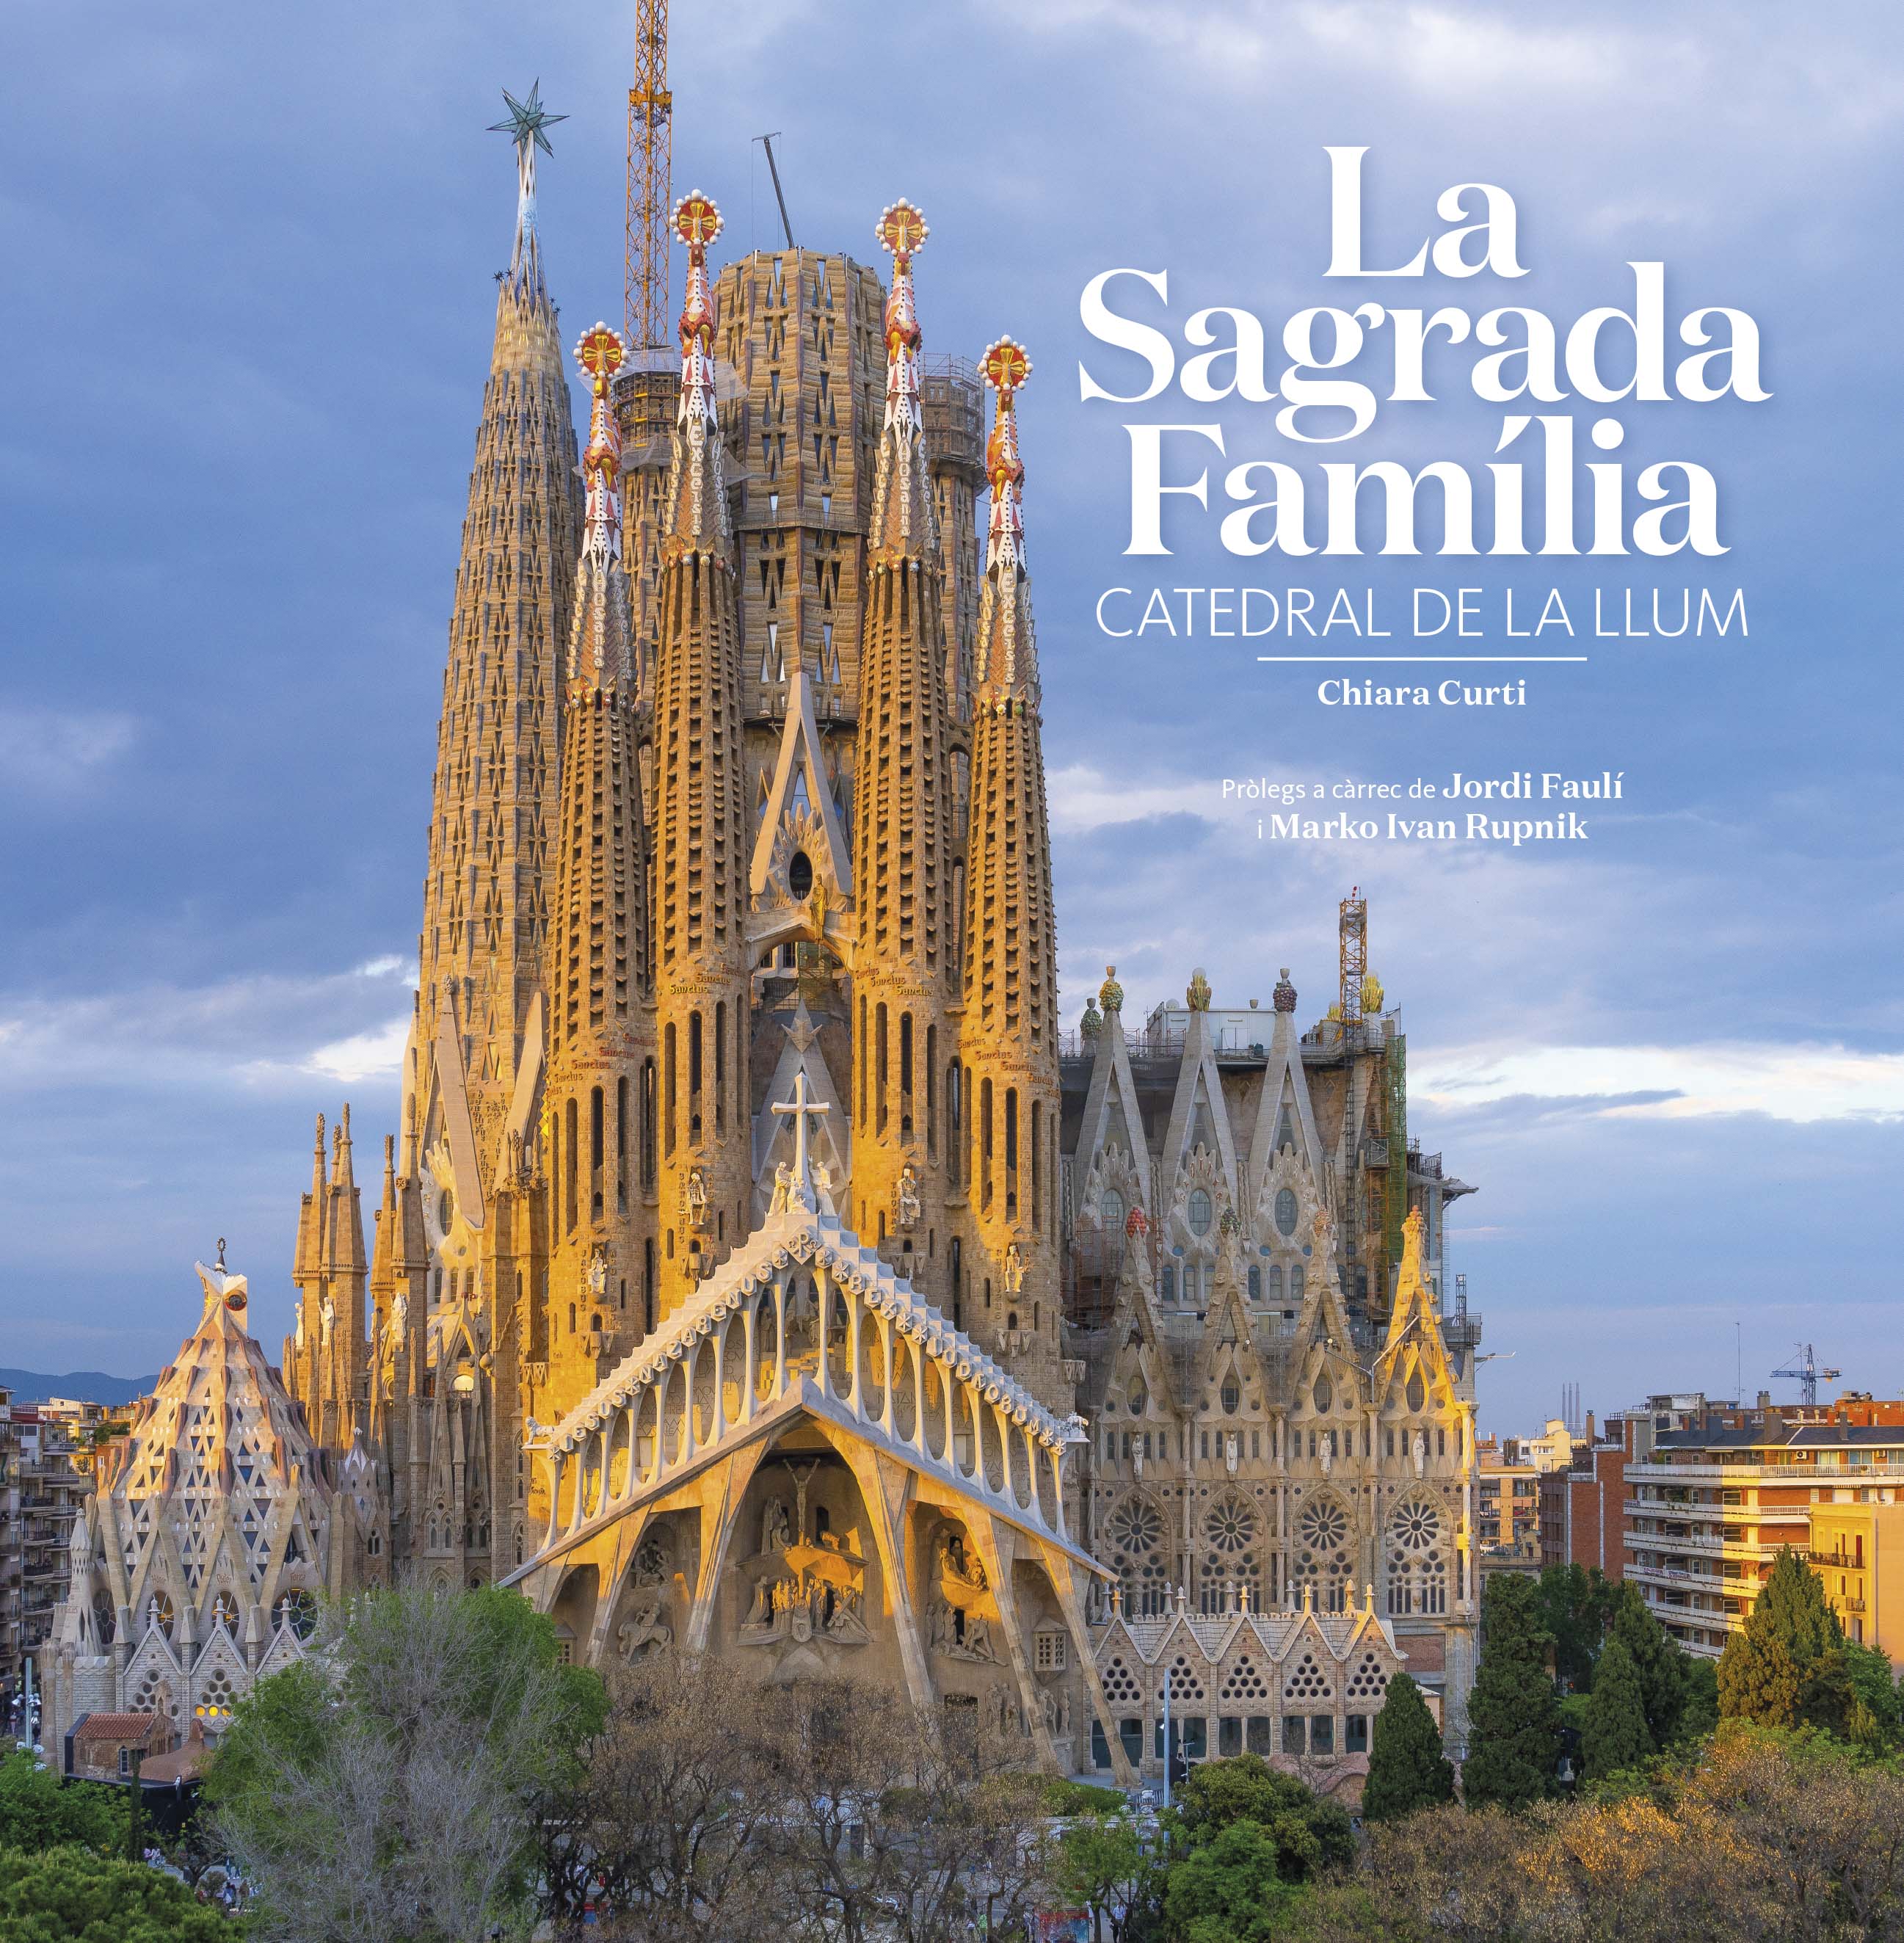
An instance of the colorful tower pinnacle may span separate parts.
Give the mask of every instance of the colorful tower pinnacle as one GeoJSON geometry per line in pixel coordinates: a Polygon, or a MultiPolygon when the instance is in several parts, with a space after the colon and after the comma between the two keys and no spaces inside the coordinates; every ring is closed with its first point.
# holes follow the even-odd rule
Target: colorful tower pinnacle
{"type": "Polygon", "coordinates": [[[980,371],[998,399],[985,458],[991,496],[985,583],[981,589],[969,809],[963,1042],[972,1077],[975,1160],[970,1192],[981,1256],[1004,1293],[977,1321],[990,1326],[1009,1366],[1040,1395],[1056,1400],[1059,1390],[1058,1159],[1059,1112],[1054,922],[1049,827],[1039,724],[1040,689],[1023,548],[1022,465],[1018,446],[1015,399],[1031,371],[1022,346],[1004,337],[986,351],[980,371]]]}
{"type": "Polygon", "coordinates": [[[950,1311],[957,1291],[935,1281],[952,1257],[938,1245],[957,1162],[950,1114],[957,1051],[950,1008],[957,996],[950,711],[944,690],[941,561],[920,405],[920,330],[912,279],[912,261],[929,234],[920,211],[903,200],[885,210],[875,234],[895,261],[884,321],[888,362],[886,404],[873,498],[855,764],[855,1128],[853,1137],[853,1222],[868,1240],[886,1237],[906,1272],[950,1311]],[[949,1119],[942,1148],[936,1125],[943,1097],[949,1119]]]}
{"type": "Polygon", "coordinates": [[[620,554],[619,435],[610,404],[610,386],[625,355],[620,336],[599,322],[577,344],[576,361],[591,385],[591,432],[584,459],[587,524],[577,573],[574,631],[568,657],[554,897],[549,932],[550,1059],[543,1110],[548,1174],[551,1302],[548,1361],[556,1395],[572,1401],[597,1381],[599,1361],[639,1339],[646,1316],[640,1174],[641,1103],[654,1078],[653,1020],[646,996],[647,886],[628,590],[620,554]]]}
{"type": "Polygon", "coordinates": [[[677,205],[674,226],[690,259],[680,327],[681,377],[663,542],[660,642],[655,686],[654,798],[656,819],[654,956],[658,1052],[659,1312],[666,1313],[748,1232],[752,1188],[748,1072],[751,983],[746,926],[748,898],[739,622],[735,563],[714,386],[714,305],[705,256],[722,224],[711,200],[696,191],[677,205]]]}
{"type": "Polygon", "coordinates": [[[499,279],[493,353],[477,440],[450,633],[429,834],[417,1011],[405,1067],[406,1117],[420,1128],[422,1153],[447,1146],[454,1162],[459,1212],[481,1229],[517,1082],[543,968],[548,846],[555,822],[560,702],[558,656],[568,643],[581,508],[576,488],[577,456],[560,337],[534,229],[535,155],[551,121],[535,89],[500,127],[516,141],[520,192],[512,268],[499,279]]]}

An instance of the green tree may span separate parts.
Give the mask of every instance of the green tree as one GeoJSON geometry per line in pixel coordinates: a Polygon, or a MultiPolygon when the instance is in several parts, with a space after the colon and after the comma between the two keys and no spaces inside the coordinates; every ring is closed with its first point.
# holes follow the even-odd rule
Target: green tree
{"type": "Polygon", "coordinates": [[[1585,1776],[1595,1781],[1638,1766],[1659,1751],[1659,1745],[1649,1728],[1641,1676],[1623,1639],[1610,1637],[1602,1652],[1586,1708],[1582,1739],[1585,1776]]]}
{"type": "Polygon", "coordinates": [[[1841,1653],[1845,1643],[1839,1620],[1825,1599],[1823,1582],[1795,1549],[1782,1547],[1742,1631],[1730,1638],[1718,1665],[1718,1689],[1720,1715],[1778,1727],[1830,1724],[1820,1716],[1835,1714],[1841,1729],[1847,1696],[1841,1653]]]}
{"type": "Polygon", "coordinates": [[[1846,1736],[1872,1750],[1895,1746],[1904,1736],[1904,1699],[1901,1699],[1893,1665],[1887,1656],[1877,1648],[1847,1641],[1843,1650],[1844,1668],[1852,1698],[1846,1726],[1846,1736]]]}
{"type": "Polygon", "coordinates": [[[1101,1938],[1107,1917],[1113,1943],[1121,1936],[1125,1914],[1142,1901],[1151,1866],[1139,1831],[1126,1813],[1092,1810],[1076,1816],[1057,1837],[1049,1862],[1052,1883],[1061,1896],[1090,1911],[1094,1938],[1101,1938]]]}
{"type": "Polygon", "coordinates": [[[31,1852],[0,1849],[0,1938],[5,1943],[229,1943],[239,1932],[219,1910],[198,1905],[192,1892],[175,1878],[145,1865],[69,1844],[31,1852]]]}
{"type": "Polygon", "coordinates": [[[1392,1678],[1374,1724],[1373,1748],[1362,1797],[1364,1819],[1372,1822],[1394,1821],[1419,1809],[1449,1801],[1454,1798],[1454,1769],[1443,1751],[1441,1734],[1416,1683],[1404,1673],[1392,1678]]]}
{"type": "Polygon", "coordinates": [[[1483,1603],[1483,1650],[1469,1704],[1469,1748],[1462,1771],[1463,1794],[1470,1808],[1492,1804],[1510,1809],[1522,1807],[1554,1794],[1560,1742],[1557,1696],[1546,1664],[1552,1637],[1540,1622],[1539,1594],[1534,1581],[1522,1573],[1497,1573],[1487,1581],[1483,1603]]]}
{"type": "Polygon", "coordinates": [[[1589,1685],[1602,1638],[1617,1590],[1596,1569],[1573,1564],[1550,1565],[1543,1569],[1537,1582],[1541,1621],[1554,1638],[1555,1674],[1564,1684],[1582,1690],[1589,1685]]]}
{"type": "Polygon", "coordinates": [[[1279,1874],[1277,1843],[1262,1826],[1245,1818],[1231,1822],[1190,1850],[1170,1868],[1164,1900],[1165,1927],[1175,1943],[1264,1943],[1280,1929],[1289,1905],[1298,1895],[1279,1874]]]}
{"type": "Polygon", "coordinates": [[[441,1943],[525,1928],[533,1889],[536,1839],[543,1815],[580,1773],[579,1747],[602,1726],[607,1702],[597,1676],[560,1663],[552,1624],[514,1593],[490,1588],[459,1595],[410,1590],[372,1594],[356,1602],[346,1619],[327,1615],[327,1652],[260,1684],[239,1706],[207,1779],[217,1826],[260,1895],[254,1935],[302,1939],[344,1934],[441,1943]]]}
{"type": "Polygon", "coordinates": [[[61,1782],[56,1773],[23,1751],[0,1758],[0,1848],[35,1852],[66,1844],[76,1845],[100,1853],[124,1854],[127,1843],[127,1816],[126,1800],[119,1788],[97,1784],[61,1782]]]}
{"type": "Polygon", "coordinates": [[[1617,1641],[1626,1649],[1638,1681],[1647,1727],[1656,1750],[1664,1751],[1680,1739],[1687,1696],[1687,1654],[1647,1607],[1638,1587],[1629,1582],[1620,1586],[1612,1603],[1606,1637],[1608,1644],[1617,1641]]]}
{"type": "Polygon", "coordinates": [[[1686,1696],[1679,1736],[1682,1745],[1703,1741],[1710,1737],[1718,1726],[1719,1715],[1717,1681],[1718,1662],[1713,1659],[1687,1654],[1684,1669],[1686,1696]]]}
{"type": "Polygon", "coordinates": [[[1275,1846],[1282,1877],[1291,1883],[1303,1882],[1318,1870],[1347,1865],[1355,1855],[1353,1822],[1340,1806],[1324,1800],[1299,1779],[1277,1770],[1260,1755],[1247,1754],[1197,1764],[1178,1795],[1176,1820],[1192,1846],[1205,1846],[1233,1824],[1247,1820],[1259,1827],[1275,1846]]]}

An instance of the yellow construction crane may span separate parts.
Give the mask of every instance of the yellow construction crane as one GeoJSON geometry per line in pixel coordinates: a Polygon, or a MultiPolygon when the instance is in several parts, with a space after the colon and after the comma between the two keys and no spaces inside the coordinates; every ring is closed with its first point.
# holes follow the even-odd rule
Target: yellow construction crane
{"type": "Polygon", "coordinates": [[[628,342],[635,350],[662,348],[670,342],[670,265],[668,227],[671,198],[671,96],[667,84],[667,0],[637,0],[634,84],[628,93],[628,173],[625,270],[625,323],[628,342]]]}

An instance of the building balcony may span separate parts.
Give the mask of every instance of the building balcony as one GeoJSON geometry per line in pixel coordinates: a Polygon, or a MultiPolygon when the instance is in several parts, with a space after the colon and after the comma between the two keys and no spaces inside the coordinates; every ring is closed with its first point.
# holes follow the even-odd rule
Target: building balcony
{"type": "Polygon", "coordinates": [[[1692,1520],[1718,1519],[1730,1515],[1736,1516],[1740,1508],[1724,1506],[1717,1501],[1682,1501],[1650,1496],[1627,1496],[1622,1503],[1626,1515],[1655,1518],[1661,1517],[1692,1520]]]}

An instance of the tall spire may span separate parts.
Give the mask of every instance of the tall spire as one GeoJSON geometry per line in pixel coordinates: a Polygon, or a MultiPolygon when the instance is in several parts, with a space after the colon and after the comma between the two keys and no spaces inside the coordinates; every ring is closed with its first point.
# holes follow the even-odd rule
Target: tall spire
{"type": "Polygon", "coordinates": [[[731,567],[732,554],[716,403],[713,342],[715,309],[705,251],[722,232],[723,219],[714,203],[702,192],[694,190],[677,203],[674,220],[676,233],[689,249],[689,264],[678,327],[681,364],[675,453],[666,531],[666,549],[714,554],[731,567]]]}
{"type": "Polygon", "coordinates": [[[981,376],[997,395],[997,416],[986,450],[986,471],[991,494],[987,553],[987,585],[983,594],[975,677],[981,707],[1009,697],[1025,701],[1034,712],[1038,706],[1037,673],[1024,567],[1022,492],[1024,471],[1019,452],[1015,399],[1033,368],[1023,347],[1007,336],[990,345],[981,363],[981,376]]]}
{"type": "Polygon", "coordinates": [[[941,1073],[957,1058],[958,964],[951,714],[945,684],[942,565],[920,413],[920,332],[912,280],[913,260],[928,233],[921,212],[903,200],[883,211],[875,233],[894,259],[892,289],[884,312],[888,382],[870,523],[854,768],[854,994],[858,1013],[852,1162],[855,1220],[861,1234],[883,1233],[918,1288],[949,1310],[955,1297],[947,1251],[914,1251],[909,1228],[932,1235],[944,1226],[958,1159],[954,1135],[940,1149],[933,1126],[941,1073]]]}
{"type": "Polygon", "coordinates": [[[519,293],[527,291],[540,297],[546,295],[536,225],[536,154],[537,149],[552,155],[552,148],[545,132],[547,127],[569,118],[548,114],[540,102],[539,79],[521,103],[505,90],[502,93],[509,112],[505,120],[490,126],[490,131],[510,134],[517,149],[519,189],[514,247],[508,280],[519,293]]]}
{"type": "Polygon", "coordinates": [[[517,271],[499,280],[493,348],[471,469],[444,674],[419,950],[419,998],[406,1071],[407,1176],[453,1123],[475,1130],[475,1179],[458,1188],[472,1223],[483,1222],[482,1197],[493,1176],[521,1064],[533,1061],[529,1019],[541,984],[551,841],[556,818],[563,658],[570,644],[581,513],[577,450],[560,330],[532,233],[534,160],[549,118],[534,90],[526,103],[509,99],[518,161],[517,271]],[[453,1005],[456,1061],[438,1059],[445,1004],[453,1005]]]}
{"type": "Polygon", "coordinates": [[[981,592],[968,819],[963,1048],[969,1064],[981,1130],[973,1202],[978,1242],[1013,1298],[1004,1327],[1021,1332],[1005,1359],[1041,1397],[1061,1398],[1058,1275],[1059,1094],[1056,1039],[1055,949],[1049,835],[1039,723],[1036,658],[1023,558],[1022,465],[1018,446],[1015,398],[1031,369],[1022,346],[1002,338],[984,354],[980,370],[998,398],[997,419],[986,450],[991,499],[986,576],[981,592]]]}
{"type": "Polygon", "coordinates": [[[590,434],[583,457],[585,490],[584,532],[569,659],[568,677],[601,688],[629,689],[635,686],[629,624],[630,601],[622,567],[620,491],[621,438],[610,397],[613,377],[624,361],[624,345],[619,335],[599,321],[579,342],[575,355],[591,389],[590,434]]]}
{"type": "Polygon", "coordinates": [[[749,895],[745,841],[746,769],[738,585],[716,411],[713,351],[715,311],[705,253],[722,226],[712,201],[696,191],[683,198],[675,210],[675,233],[689,250],[689,265],[680,327],[681,380],[663,535],[653,722],[655,839],[653,918],[654,979],[659,1054],[659,1220],[662,1229],[658,1315],[666,1315],[748,1231],[753,1183],[747,1129],[752,1102],[747,1075],[752,968],[746,931],[749,895]]]}
{"type": "Polygon", "coordinates": [[[880,244],[893,258],[892,283],[883,315],[888,363],[886,401],[870,536],[876,554],[917,557],[938,553],[937,526],[923,447],[920,357],[922,339],[913,281],[912,261],[929,235],[929,229],[917,207],[902,198],[884,210],[874,232],[880,244]]]}

